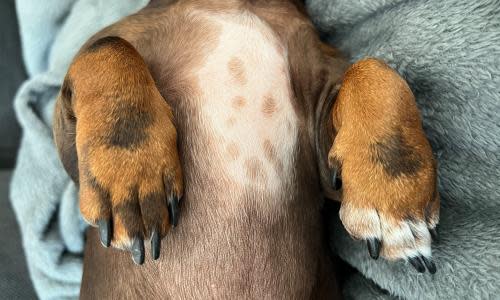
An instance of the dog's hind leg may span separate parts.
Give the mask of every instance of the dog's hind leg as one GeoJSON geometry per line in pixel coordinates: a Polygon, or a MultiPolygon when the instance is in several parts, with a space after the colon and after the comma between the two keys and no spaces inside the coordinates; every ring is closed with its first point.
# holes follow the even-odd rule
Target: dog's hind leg
{"type": "Polygon", "coordinates": [[[54,137],[63,165],[72,178],[79,183],[80,208],[83,216],[91,225],[99,227],[101,243],[106,247],[110,245],[131,251],[135,262],[141,264],[144,260],[144,239],[151,239],[151,253],[155,260],[159,255],[161,238],[166,235],[169,228],[177,223],[178,213],[178,204],[183,192],[182,174],[177,147],[177,137],[171,108],[160,94],[143,59],[131,44],[119,37],[103,37],[82,49],[70,66],[57,101],[54,124],[54,137]]]}
{"type": "Polygon", "coordinates": [[[341,206],[340,217],[348,232],[356,238],[367,240],[370,255],[374,258],[381,256],[391,260],[406,259],[420,272],[427,270],[433,274],[436,269],[431,257],[431,237],[439,218],[439,198],[436,186],[436,166],[430,145],[422,128],[420,116],[413,94],[407,84],[397,73],[384,63],[375,59],[366,59],[356,63],[347,70],[331,113],[331,119],[336,135],[328,155],[329,166],[342,177],[341,206]]]}

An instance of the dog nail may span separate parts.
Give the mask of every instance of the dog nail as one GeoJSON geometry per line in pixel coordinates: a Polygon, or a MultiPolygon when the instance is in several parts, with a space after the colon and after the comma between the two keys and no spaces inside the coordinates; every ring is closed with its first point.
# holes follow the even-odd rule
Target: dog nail
{"type": "Polygon", "coordinates": [[[372,258],[376,260],[377,259],[378,259],[380,251],[380,240],[376,238],[372,238],[367,240],[367,245],[369,253],[371,257],[372,258]]]}
{"type": "Polygon", "coordinates": [[[168,203],[170,221],[172,226],[175,227],[176,227],[178,222],[179,208],[178,210],[179,201],[177,197],[175,196],[169,199],[169,205],[168,203]]]}
{"type": "Polygon", "coordinates": [[[134,240],[131,251],[132,253],[132,258],[134,262],[138,265],[142,265],[144,262],[145,255],[143,238],[137,236],[134,240]]]}
{"type": "Polygon", "coordinates": [[[110,246],[111,238],[111,224],[108,220],[102,219],[98,221],[99,234],[101,243],[106,248],[110,246]]]}
{"type": "Polygon", "coordinates": [[[159,258],[160,254],[161,240],[157,229],[154,229],[152,234],[151,241],[151,255],[153,259],[153,260],[157,260],[159,258]]]}
{"type": "Polygon", "coordinates": [[[331,184],[333,188],[336,188],[337,176],[337,168],[333,168],[331,172],[331,184]]]}
{"type": "Polygon", "coordinates": [[[423,256],[421,256],[421,258],[430,274],[435,274],[437,269],[435,264],[431,258],[427,258],[423,256]]]}
{"type": "Polygon", "coordinates": [[[338,170],[337,168],[333,168],[331,172],[331,184],[334,190],[340,190],[342,186],[342,181],[338,175],[338,170]]]}
{"type": "Polygon", "coordinates": [[[431,228],[433,229],[429,229],[430,234],[433,241],[437,241],[438,239],[438,234],[436,228],[431,228]]]}
{"type": "Polygon", "coordinates": [[[425,272],[425,268],[423,263],[422,262],[419,257],[412,257],[408,259],[410,260],[409,261],[412,265],[419,273],[423,273],[425,272]]]}

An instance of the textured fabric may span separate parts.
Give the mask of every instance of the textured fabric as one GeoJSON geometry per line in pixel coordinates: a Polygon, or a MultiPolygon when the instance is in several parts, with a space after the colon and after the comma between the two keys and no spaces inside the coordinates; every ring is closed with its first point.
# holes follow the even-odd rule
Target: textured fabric
{"type": "MultiPolygon", "coordinates": [[[[492,299],[500,295],[500,191],[500,81],[500,0],[417,0],[413,1],[391,0],[308,0],[308,8],[315,22],[333,44],[349,55],[354,61],[367,56],[377,57],[386,61],[407,80],[415,95],[423,116],[423,123],[439,163],[439,188],[442,200],[441,219],[439,230],[441,238],[432,249],[438,270],[435,275],[419,274],[407,263],[388,263],[383,260],[372,261],[363,242],[355,241],[348,237],[336,215],[334,219],[332,243],[339,255],[377,284],[394,295],[410,299],[492,299]]],[[[362,289],[363,285],[349,284],[352,289],[362,289]]]]}
{"type": "Polygon", "coordinates": [[[30,77],[21,87],[15,99],[15,110],[23,131],[18,159],[12,180],[10,196],[21,230],[29,271],[37,293],[41,299],[74,299],[78,297],[82,272],[83,231],[85,226],[79,214],[76,189],[67,176],[57,156],[51,133],[51,122],[55,98],[71,60],[80,47],[93,33],[140,8],[147,0],[128,1],[114,0],[17,0],[17,6],[24,60],[30,77]]]}

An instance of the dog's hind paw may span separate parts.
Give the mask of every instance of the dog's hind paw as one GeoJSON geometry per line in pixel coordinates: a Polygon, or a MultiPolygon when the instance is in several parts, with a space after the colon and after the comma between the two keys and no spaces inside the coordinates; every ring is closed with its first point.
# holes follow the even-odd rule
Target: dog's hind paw
{"type": "Polygon", "coordinates": [[[426,268],[432,274],[436,272],[436,267],[432,259],[431,246],[432,239],[435,239],[435,223],[428,223],[423,219],[414,218],[410,217],[406,218],[399,218],[373,208],[363,208],[351,203],[343,203],[340,212],[340,217],[346,229],[350,235],[358,239],[366,240],[369,254],[374,260],[381,256],[389,260],[405,259],[419,272],[425,272],[426,268]]]}
{"type": "Polygon", "coordinates": [[[98,226],[102,244],[107,247],[111,245],[118,248],[130,250],[134,261],[138,264],[144,263],[144,239],[151,239],[151,254],[154,260],[159,257],[161,238],[165,236],[170,227],[177,225],[179,204],[183,191],[182,173],[177,146],[177,135],[172,110],[160,93],[143,60],[131,44],[118,37],[106,37],[95,42],[72,63],[56,104],[54,136],[64,167],[80,187],[80,209],[83,216],[91,225],[98,226]]]}

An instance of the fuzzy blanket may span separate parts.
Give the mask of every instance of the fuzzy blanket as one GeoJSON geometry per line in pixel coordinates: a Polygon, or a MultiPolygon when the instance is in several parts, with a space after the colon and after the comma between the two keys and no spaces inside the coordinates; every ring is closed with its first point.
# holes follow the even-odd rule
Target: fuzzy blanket
{"type": "MultiPolygon", "coordinates": [[[[424,127],[438,160],[439,184],[441,203],[440,240],[433,246],[433,254],[438,270],[435,275],[419,274],[407,263],[390,264],[385,261],[370,259],[365,244],[351,239],[346,233],[337,217],[334,218],[332,244],[337,253],[365,276],[391,294],[408,299],[498,299],[500,292],[500,209],[500,150],[500,0],[417,0],[413,1],[395,0],[308,0],[308,8],[317,26],[327,34],[329,41],[351,56],[353,61],[366,56],[378,57],[386,61],[407,80],[415,95],[423,116],[424,127]]],[[[346,293],[356,299],[367,299],[375,296],[367,296],[366,283],[358,277],[347,285],[346,293]]]]}
{"type": "MultiPolygon", "coordinates": [[[[330,41],[350,55],[353,60],[366,56],[375,56],[386,60],[406,78],[414,91],[423,114],[425,128],[439,160],[440,190],[442,197],[441,239],[433,249],[438,271],[434,276],[418,274],[405,263],[388,264],[382,260],[370,260],[364,245],[354,241],[347,236],[336,216],[332,216],[334,233],[332,244],[336,252],[364,275],[351,278],[346,285],[345,296],[355,299],[403,297],[413,299],[467,298],[488,299],[500,293],[500,219],[495,215],[500,209],[500,193],[497,187],[500,176],[500,60],[500,4],[498,0],[434,0],[405,1],[401,0],[310,0],[306,2],[314,20],[330,41]]],[[[64,172],[53,145],[50,126],[55,97],[72,57],[89,36],[103,27],[139,9],[148,0],[16,0],[25,63],[30,77],[19,90],[15,100],[16,113],[24,132],[11,188],[11,200],[21,228],[29,269],[36,291],[41,299],[73,299],[78,297],[82,268],[83,232],[85,225],[79,215],[75,187],[64,172]]]]}

